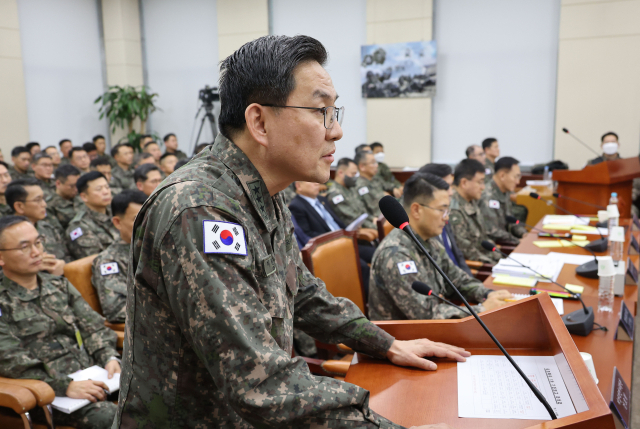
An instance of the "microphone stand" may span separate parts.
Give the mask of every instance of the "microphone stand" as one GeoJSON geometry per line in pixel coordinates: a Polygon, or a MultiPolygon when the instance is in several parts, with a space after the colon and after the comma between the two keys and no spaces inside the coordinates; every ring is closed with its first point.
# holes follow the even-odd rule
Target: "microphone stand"
{"type": "Polygon", "coordinates": [[[412,284],[412,289],[418,293],[422,295],[434,297],[451,306],[471,316],[471,313],[446,299],[435,294],[433,294],[433,290],[429,286],[424,283],[415,280],[412,284]]]}

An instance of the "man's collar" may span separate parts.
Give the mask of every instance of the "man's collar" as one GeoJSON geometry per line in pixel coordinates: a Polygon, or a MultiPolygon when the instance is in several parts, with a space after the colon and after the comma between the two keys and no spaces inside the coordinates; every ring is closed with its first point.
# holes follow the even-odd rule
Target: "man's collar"
{"type": "Polygon", "coordinates": [[[310,197],[299,194],[296,194],[299,196],[309,203],[310,204],[315,207],[315,206],[318,201],[317,196],[315,199],[310,197]]]}
{"type": "Polygon", "coordinates": [[[495,191],[502,195],[508,194],[506,193],[509,191],[503,191],[501,190],[499,185],[498,184],[495,180],[495,175],[490,181],[490,185],[492,186],[495,191]]]}
{"type": "Polygon", "coordinates": [[[0,292],[5,290],[15,296],[22,301],[30,301],[42,295],[47,295],[49,292],[49,288],[43,282],[40,274],[37,274],[37,282],[39,286],[31,290],[24,287],[4,275],[0,284],[0,292]]]}

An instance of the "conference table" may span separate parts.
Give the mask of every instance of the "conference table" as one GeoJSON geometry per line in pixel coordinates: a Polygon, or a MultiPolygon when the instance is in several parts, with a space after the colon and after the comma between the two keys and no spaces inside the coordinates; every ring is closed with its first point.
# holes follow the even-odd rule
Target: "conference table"
{"type": "MultiPolygon", "coordinates": [[[[457,417],[457,365],[454,361],[434,359],[439,368],[434,373],[398,367],[386,362],[376,360],[357,353],[344,381],[366,388],[371,392],[370,405],[373,410],[397,423],[407,426],[444,422],[455,428],[526,428],[538,424],[546,425],[542,420],[466,419],[457,417]]],[[[599,380],[598,387],[607,404],[611,395],[611,386],[614,365],[626,382],[630,386],[633,351],[633,342],[614,340],[619,317],[620,306],[623,301],[635,316],[637,305],[637,285],[625,286],[624,297],[615,297],[614,310],[611,314],[597,312],[598,298],[598,280],[581,277],[575,274],[576,265],[564,264],[558,279],[559,284],[569,283],[584,286],[583,299],[586,305],[594,308],[595,322],[607,328],[607,332],[594,329],[587,337],[571,335],[578,350],[592,354],[597,376],[599,380]]],[[[540,239],[535,232],[526,235],[513,252],[519,253],[546,254],[552,251],[584,255],[589,254],[586,250],[578,247],[540,248],[532,243],[540,239]]],[[[619,224],[625,227],[626,237],[624,248],[625,260],[630,257],[632,263],[638,268],[638,255],[628,255],[631,234],[638,240],[639,232],[632,231],[631,219],[622,219],[619,224]]],[[[507,289],[513,293],[526,294],[530,288],[493,285],[493,277],[488,277],[483,284],[490,289],[507,289]]],[[[564,315],[582,308],[578,300],[564,300],[564,315]]],[[[512,349],[507,349],[513,355],[531,355],[544,354],[537,351],[512,349]]],[[[474,354],[499,354],[498,349],[468,349],[474,354]]],[[[558,286],[548,283],[538,283],[537,287],[550,290],[561,290],[558,286]]],[[[377,322],[382,328],[388,322],[377,322]]],[[[542,229],[542,220],[535,226],[542,229]]],[[[597,239],[596,235],[589,235],[589,239],[597,239]]],[[[522,332],[522,336],[533,333],[522,332]]],[[[601,252],[598,257],[609,253],[601,252]]]]}

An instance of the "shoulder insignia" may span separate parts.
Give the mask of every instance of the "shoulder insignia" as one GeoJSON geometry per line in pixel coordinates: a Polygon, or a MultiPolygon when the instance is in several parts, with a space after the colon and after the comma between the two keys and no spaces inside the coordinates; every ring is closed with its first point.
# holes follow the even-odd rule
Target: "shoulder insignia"
{"type": "Polygon", "coordinates": [[[500,209],[500,202],[496,200],[489,200],[489,207],[493,209],[500,209]]]}
{"type": "Polygon", "coordinates": [[[232,254],[246,256],[247,252],[246,240],[244,230],[242,226],[238,224],[224,221],[203,220],[203,233],[204,253],[232,254]]]}
{"type": "Polygon", "coordinates": [[[405,275],[414,273],[418,273],[417,268],[414,261],[405,261],[397,264],[397,265],[400,275],[405,275]]]}
{"type": "Polygon", "coordinates": [[[360,194],[361,196],[369,193],[369,190],[367,186],[365,186],[358,189],[359,196],[360,194]]]}
{"type": "Polygon", "coordinates": [[[111,262],[109,263],[105,263],[100,265],[100,269],[101,273],[102,276],[119,273],[119,268],[117,262],[111,262]]]}
{"type": "Polygon", "coordinates": [[[81,227],[79,227],[70,232],[70,237],[72,241],[74,241],[83,235],[83,231],[82,231],[81,227]]]}
{"type": "Polygon", "coordinates": [[[335,206],[336,205],[344,201],[344,196],[343,198],[342,194],[339,194],[332,198],[332,201],[335,206]]]}
{"type": "Polygon", "coordinates": [[[266,218],[266,210],[263,191],[262,186],[262,181],[258,179],[247,183],[247,186],[250,192],[252,199],[256,205],[256,207],[260,213],[260,215],[266,218]]]}

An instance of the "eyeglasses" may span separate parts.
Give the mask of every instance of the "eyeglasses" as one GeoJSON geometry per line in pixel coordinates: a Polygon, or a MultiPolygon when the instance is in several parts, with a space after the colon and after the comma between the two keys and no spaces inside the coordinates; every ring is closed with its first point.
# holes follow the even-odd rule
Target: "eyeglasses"
{"type": "Polygon", "coordinates": [[[450,213],[450,208],[445,209],[441,209],[435,208],[419,203],[418,203],[419,205],[424,207],[429,208],[432,210],[438,211],[442,213],[442,217],[443,219],[447,217],[450,213]]]}
{"type": "Polygon", "coordinates": [[[0,249],[0,251],[6,251],[21,250],[23,254],[28,255],[34,245],[37,250],[43,250],[46,239],[44,236],[38,236],[33,243],[29,242],[23,243],[20,247],[5,249],[0,249]]]}
{"type": "Polygon", "coordinates": [[[329,106],[321,108],[312,107],[294,106],[282,106],[270,104],[262,104],[267,107],[286,108],[293,108],[314,110],[322,112],[324,117],[324,125],[326,129],[331,129],[336,121],[337,121],[341,126],[344,118],[345,107],[341,107],[329,106]]]}
{"type": "Polygon", "coordinates": [[[36,204],[41,204],[46,201],[45,200],[44,196],[40,197],[38,197],[32,200],[25,200],[24,203],[27,203],[32,202],[36,204]]]}

